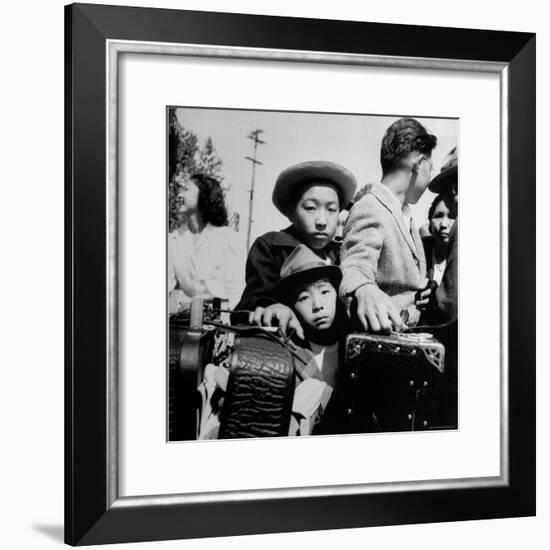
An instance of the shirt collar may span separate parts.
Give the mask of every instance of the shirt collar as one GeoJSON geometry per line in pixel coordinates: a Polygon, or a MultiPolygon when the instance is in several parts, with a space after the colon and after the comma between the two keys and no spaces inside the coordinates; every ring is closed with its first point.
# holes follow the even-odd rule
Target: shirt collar
{"type": "Polygon", "coordinates": [[[385,185],[381,183],[373,185],[371,191],[385,206],[392,214],[396,220],[404,237],[415,255],[417,254],[418,248],[410,232],[412,218],[409,205],[406,202],[406,207],[402,205],[397,196],[385,185]]]}
{"type": "Polygon", "coordinates": [[[408,229],[410,230],[411,221],[412,217],[412,214],[410,206],[408,203],[404,203],[402,207],[402,213],[403,217],[408,229]]]}
{"type": "Polygon", "coordinates": [[[295,229],[293,225],[290,226],[276,233],[273,239],[273,246],[292,247],[294,248],[300,244],[302,244],[300,240],[297,238],[295,229]]]}
{"type": "MultiPolygon", "coordinates": [[[[274,246],[285,248],[294,248],[303,243],[297,236],[294,225],[290,225],[290,226],[276,233],[271,244],[274,246]]],[[[339,253],[338,246],[331,241],[324,247],[323,251],[327,258],[331,264],[338,264],[339,253]]]]}
{"type": "Polygon", "coordinates": [[[387,195],[390,201],[394,202],[394,206],[400,210],[405,218],[410,219],[412,216],[410,205],[406,202],[402,204],[398,197],[386,186],[384,186],[388,192],[387,195]]]}

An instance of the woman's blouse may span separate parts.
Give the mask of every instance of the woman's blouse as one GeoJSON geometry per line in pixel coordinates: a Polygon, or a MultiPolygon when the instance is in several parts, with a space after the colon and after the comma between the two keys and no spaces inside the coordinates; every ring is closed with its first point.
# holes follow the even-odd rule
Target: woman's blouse
{"type": "Polygon", "coordinates": [[[245,284],[244,273],[246,257],[244,245],[240,234],[227,226],[219,227],[207,224],[201,232],[196,234],[187,229],[182,229],[170,234],[168,241],[168,292],[179,291],[178,303],[190,302],[192,297],[199,296],[206,298],[218,297],[229,301],[229,307],[233,308],[237,303],[242,293],[245,284]]]}

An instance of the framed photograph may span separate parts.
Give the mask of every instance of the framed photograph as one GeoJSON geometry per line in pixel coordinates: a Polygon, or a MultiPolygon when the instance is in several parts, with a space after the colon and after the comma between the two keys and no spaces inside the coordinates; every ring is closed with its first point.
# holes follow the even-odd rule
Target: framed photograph
{"type": "MultiPolygon", "coordinates": [[[[451,231],[457,216],[458,195],[424,188],[429,180],[451,182],[431,174],[455,159],[460,125],[456,118],[433,119],[357,114],[254,110],[170,106],[167,113],[168,151],[168,242],[167,251],[169,340],[168,441],[388,432],[457,429],[457,316],[430,308],[422,312],[399,304],[408,323],[398,335],[364,334],[371,328],[346,312],[349,290],[337,291],[354,283],[353,265],[359,261],[369,265],[371,252],[366,242],[356,249],[350,244],[364,216],[365,204],[391,206],[380,193],[397,181],[395,176],[382,178],[385,187],[379,187],[381,143],[389,158],[393,154],[392,141],[420,132],[434,147],[425,166],[425,181],[411,211],[418,247],[425,249],[426,277],[439,286],[446,265],[451,231]],[[281,363],[288,362],[286,383],[274,386],[275,374],[263,360],[247,362],[257,345],[263,352],[270,342],[281,363]],[[331,272],[323,267],[324,260],[338,259],[332,271],[342,282],[328,280],[318,304],[311,278],[326,279],[331,272]],[[342,177],[330,185],[328,208],[315,208],[325,191],[311,182],[342,177]],[[303,329],[304,335],[285,340],[285,307],[297,315],[289,321],[287,333],[303,329]],[[280,204],[288,195],[298,203],[294,214],[280,204]],[[308,247],[296,259],[291,253],[300,245],[308,247]],[[198,307],[203,319],[190,321],[198,307]],[[254,399],[253,392],[269,396],[263,400],[254,399]],[[250,384],[240,382],[253,376],[252,394],[250,384]],[[266,375],[266,386],[256,377],[266,375]],[[372,351],[376,357],[366,369],[372,351]]],[[[413,263],[419,255],[414,240],[403,240],[398,262],[392,266],[391,281],[377,281],[397,301],[408,296],[404,289],[392,293],[391,284],[412,285],[397,267],[403,257],[413,263]]],[[[380,232],[372,227],[360,229],[362,242],[380,232]]],[[[392,217],[384,231],[402,231],[392,217]]]]}
{"type": "Polygon", "coordinates": [[[66,543],[78,545],[535,515],[535,38],[534,34],[76,4],[66,9],[66,543]]]}

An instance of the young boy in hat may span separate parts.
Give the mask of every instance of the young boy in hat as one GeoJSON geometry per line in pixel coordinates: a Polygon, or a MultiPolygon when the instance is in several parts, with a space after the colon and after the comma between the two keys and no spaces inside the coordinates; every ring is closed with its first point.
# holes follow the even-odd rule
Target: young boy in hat
{"type": "Polygon", "coordinates": [[[338,396],[331,396],[338,385],[338,375],[340,360],[340,340],[347,332],[348,323],[344,305],[338,298],[338,290],[342,276],[339,267],[327,264],[306,245],[300,243],[285,260],[280,272],[280,278],[272,290],[273,298],[292,310],[303,328],[305,343],[301,342],[302,347],[297,348],[299,358],[295,362],[299,382],[296,388],[293,405],[293,425],[300,435],[306,435],[314,431],[318,433],[341,433],[342,429],[338,421],[338,396]],[[330,399],[330,408],[326,408],[330,399]]]}
{"type": "Polygon", "coordinates": [[[409,204],[416,204],[428,186],[432,168],[431,154],[438,140],[413,118],[403,118],[396,121],[387,129],[382,141],[381,150],[382,180],[380,184],[374,184],[366,195],[354,205],[347,221],[341,252],[341,266],[344,278],[339,293],[355,305],[357,319],[365,330],[373,332],[399,330],[403,327],[403,318],[410,324],[416,324],[420,315],[417,306],[425,305],[430,292],[426,287],[426,263],[421,239],[410,214],[409,204]]]}
{"type": "MultiPolygon", "coordinates": [[[[332,240],[337,227],[339,211],[352,199],[357,185],[354,176],[345,168],[335,163],[323,161],[310,161],[294,165],[286,169],[279,175],[273,191],[272,200],[276,208],[290,220],[291,225],[280,231],[269,232],[256,239],[249,252],[246,267],[246,286],[236,310],[247,310],[251,312],[248,318],[249,323],[267,326],[277,323],[285,334],[288,329],[294,330],[300,338],[304,337],[303,329],[295,314],[288,306],[276,301],[272,293],[273,288],[279,279],[282,265],[297,246],[302,244],[309,248],[320,259],[327,264],[338,264],[338,247],[332,240]]],[[[233,317],[239,319],[240,315],[236,313],[233,317]]]]}

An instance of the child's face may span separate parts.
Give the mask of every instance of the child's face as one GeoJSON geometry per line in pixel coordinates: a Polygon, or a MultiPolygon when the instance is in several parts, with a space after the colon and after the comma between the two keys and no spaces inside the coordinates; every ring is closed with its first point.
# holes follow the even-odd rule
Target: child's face
{"type": "Polygon", "coordinates": [[[440,200],[434,209],[432,217],[430,220],[429,230],[438,244],[447,244],[449,240],[449,234],[454,222],[454,218],[451,213],[444,200],[440,200]]]}
{"type": "Polygon", "coordinates": [[[336,291],[328,279],[321,279],[321,280],[305,285],[298,294],[294,305],[294,309],[304,323],[310,327],[319,330],[326,330],[331,328],[335,318],[336,310],[336,291]]]}
{"type": "Polygon", "coordinates": [[[320,249],[325,247],[332,239],[335,233],[338,221],[339,205],[338,194],[332,185],[322,182],[312,182],[305,190],[298,201],[294,210],[287,215],[294,225],[302,242],[312,249],[320,249]]]}

